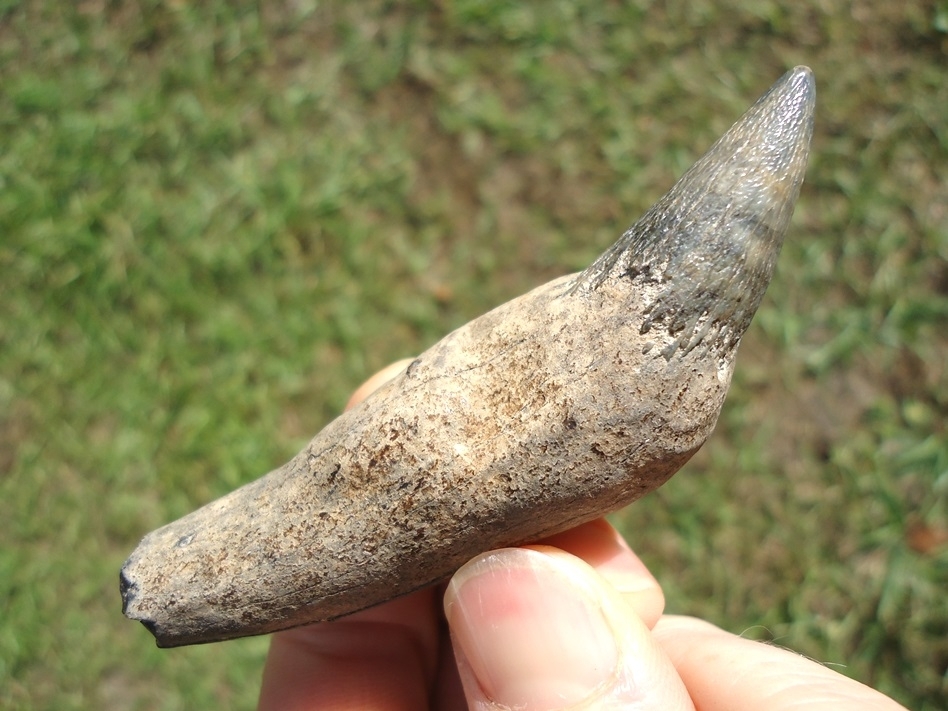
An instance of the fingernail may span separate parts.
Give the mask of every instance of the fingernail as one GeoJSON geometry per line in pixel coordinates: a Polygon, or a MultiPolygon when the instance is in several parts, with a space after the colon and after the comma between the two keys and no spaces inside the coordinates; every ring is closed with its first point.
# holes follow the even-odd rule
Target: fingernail
{"type": "Polygon", "coordinates": [[[480,556],[460,570],[453,578],[445,597],[445,606],[452,633],[484,694],[497,704],[526,711],[551,711],[571,706],[587,698],[615,674],[618,658],[616,643],[595,594],[583,584],[580,573],[566,561],[530,549],[505,549],[480,556]]]}

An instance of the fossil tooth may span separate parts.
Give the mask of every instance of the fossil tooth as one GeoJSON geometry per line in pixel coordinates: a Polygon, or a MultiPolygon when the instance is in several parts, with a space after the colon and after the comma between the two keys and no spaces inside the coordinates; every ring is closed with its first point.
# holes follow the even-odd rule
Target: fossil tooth
{"type": "Polygon", "coordinates": [[[446,336],[363,403],[332,421],[292,461],[263,477],[146,536],[121,569],[124,614],[145,624],[162,648],[264,633],[341,616],[442,580],[477,552],[537,539],[620,508],[662,484],[690,458],[712,431],[729,385],[737,346],[767,287],[803,179],[812,131],[815,91],[810,69],[798,66],[779,80],[618,242],[581,274],[560,278],[499,307],[446,336]]]}

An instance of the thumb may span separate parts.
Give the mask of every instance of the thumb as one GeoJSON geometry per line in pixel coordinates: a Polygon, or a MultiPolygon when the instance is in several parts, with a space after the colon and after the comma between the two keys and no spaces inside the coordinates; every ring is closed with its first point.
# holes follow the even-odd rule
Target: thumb
{"type": "Polygon", "coordinates": [[[514,708],[523,711],[541,711],[594,709],[661,709],[670,711],[694,709],[686,691],[671,662],[653,639],[649,629],[615,589],[582,560],[555,548],[508,548],[480,555],[461,568],[450,581],[445,596],[445,610],[468,703],[473,711],[491,711],[514,708]]]}

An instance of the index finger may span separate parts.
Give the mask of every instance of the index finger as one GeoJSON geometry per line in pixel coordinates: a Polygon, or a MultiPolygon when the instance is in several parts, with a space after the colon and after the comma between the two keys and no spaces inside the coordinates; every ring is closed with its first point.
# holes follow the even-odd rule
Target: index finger
{"type": "Polygon", "coordinates": [[[653,634],[676,668],[698,708],[737,711],[755,711],[764,708],[774,711],[792,711],[802,708],[819,711],[896,711],[904,708],[893,700],[870,688],[822,665],[786,649],[739,637],[702,620],[686,617],[666,616],[655,626],[653,634]]]}

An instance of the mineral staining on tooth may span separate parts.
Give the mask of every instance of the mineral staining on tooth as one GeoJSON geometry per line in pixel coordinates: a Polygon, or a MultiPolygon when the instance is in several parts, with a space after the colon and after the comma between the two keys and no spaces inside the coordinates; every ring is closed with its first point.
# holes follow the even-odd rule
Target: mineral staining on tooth
{"type": "Polygon", "coordinates": [[[797,68],[780,79],[638,223],[581,275],[560,278],[498,308],[448,335],[362,404],[331,422],[293,460],[262,478],[146,536],[122,568],[121,587],[125,614],[153,631],[159,646],[175,646],[264,633],[342,616],[446,578],[472,556],[487,549],[527,542],[574,526],[621,507],[662,484],[689,459],[712,431],[729,385],[736,348],[766,288],[802,181],[810,140],[815,93],[809,69],[797,68]]]}

